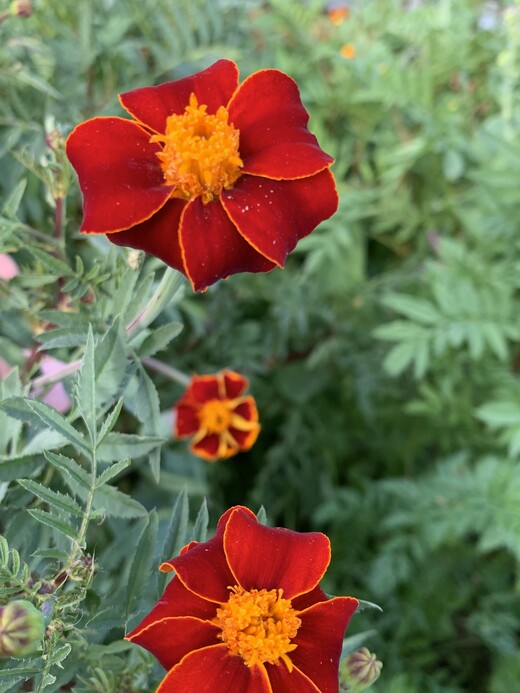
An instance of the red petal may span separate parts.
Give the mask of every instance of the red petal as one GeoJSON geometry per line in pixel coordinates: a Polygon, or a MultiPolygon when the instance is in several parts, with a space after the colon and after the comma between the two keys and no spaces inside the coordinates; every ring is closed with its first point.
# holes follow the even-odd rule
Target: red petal
{"type": "Polygon", "coordinates": [[[344,635],[347,626],[352,615],[358,607],[358,601],[350,597],[338,597],[317,604],[299,614],[302,623],[293,642],[299,646],[290,654],[291,659],[295,666],[302,670],[319,688],[324,693],[338,693],[338,669],[344,635]]]}
{"type": "Polygon", "coordinates": [[[238,84],[238,66],[232,61],[223,59],[218,61],[206,69],[193,75],[174,81],[165,83],[155,86],[141,88],[121,94],[119,98],[123,107],[140,122],[159,133],[164,133],[167,116],[174,114],[182,114],[188,104],[191,93],[195,94],[199,104],[207,104],[207,113],[215,113],[220,106],[226,106],[238,84]]]}
{"type": "Polygon", "coordinates": [[[328,601],[329,597],[323,592],[323,590],[318,586],[311,591],[296,598],[292,600],[292,605],[296,610],[301,611],[319,602],[328,601]]]}
{"type": "Polygon", "coordinates": [[[197,375],[193,376],[189,387],[185,395],[194,399],[198,403],[204,403],[210,400],[218,399],[222,398],[219,386],[219,374],[214,375],[197,375]]]}
{"type": "Polygon", "coordinates": [[[230,655],[227,646],[223,644],[205,648],[189,654],[170,671],[157,689],[157,693],[273,693],[264,667],[247,667],[240,657],[230,655]]]}
{"type": "Polygon", "coordinates": [[[261,525],[250,516],[237,510],[229,517],[224,534],[224,549],[231,570],[236,577],[238,584],[247,590],[254,589],[274,589],[283,588],[283,597],[290,599],[310,591],[318,584],[325,572],[330,560],[330,544],[328,538],[320,533],[301,533],[282,528],[271,528],[261,525]]]}
{"type": "MultiPolygon", "coordinates": [[[[271,665],[267,664],[266,667],[268,675],[272,688],[273,693],[323,693],[305,674],[295,667],[290,673],[285,665],[271,665]]],[[[290,656],[292,660],[292,652],[290,656]]]]}
{"type": "Polygon", "coordinates": [[[243,172],[278,179],[292,179],[310,176],[330,166],[335,160],[320,148],[317,139],[307,128],[309,116],[302,103],[296,82],[285,74],[277,70],[270,69],[256,72],[246,79],[239,87],[233,96],[228,107],[231,121],[240,131],[239,152],[244,163],[243,172]]]}
{"type": "Polygon", "coordinates": [[[172,198],[157,212],[149,219],[126,230],[112,234],[107,234],[107,238],[114,244],[143,250],[162,260],[168,265],[185,274],[178,238],[178,230],[181,213],[187,202],[178,199],[172,198]]]}
{"type": "Polygon", "coordinates": [[[248,379],[240,374],[233,371],[225,370],[222,373],[224,381],[226,396],[231,399],[238,397],[248,388],[249,383],[248,379]]]}
{"type": "Polygon", "coordinates": [[[212,619],[215,615],[215,604],[205,600],[187,590],[178,578],[174,577],[167,586],[163,594],[151,611],[125,638],[133,640],[138,633],[151,624],[165,618],[181,616],[192,616],[201,619],[212,619]]]}
{"type": "Polygon", "coordinates": [[[129,228],[149,218],[163,206],[170,195],[172,189],[164,184],[164,178],[156,153],[162,148],[156,143],[149,143],[150,135],[135,122],[121,118],[104,117],[91,119],[77,126],[68,138],[66,147],[67,155],[78,174],[84,201],[83,218],[81,231],[89,233],[107,233],[129,228]]]}
{"type": "Polygon", "coordinates": [[[273,269],[275,265],[254,249],[249,242],[237,230],[224,211],[218,200],[204,204],[200,198],[195,198],[185,209],[181,218],[180,241],[186,273],[192,284],[195,291],[203,290],[220,279],[239,272],[264,272],[273,269]]]}
{"type": "Polygon", "coordinates": [[[219,458],[218,451],[220,439],[217,434],[211,433],[196,443],[190,445],[190,450],[196,455],[204,459],[211,461],[215,461],[219,458]]]}
{"type": "Polygon", "coordinates": [[[168,670],[175,666],[184,656],[193,651],[219,643],[217,635],[221,633],[221,629],[207,621],[188,616],[182,617],[165,618],[151,624],[138,632],[131,638],[126,638],[150,651],[158,660],[164,668],[168,670]]]}
{"type": "Polygon", "coordinates": [[[337,210],[338,198],[333,176],[328,169],[313,176],[296,180],[278,181],[245,175],[238,179],[234,187],[224,193],[221,198],[224,208],[242,236],[260,253],[277,264],[283,267],[287,256],[294,248],[299,239],[307,235],[320,223],[332,215],[337,210]]]}
{"type": "Polygon", "coordinates": [[[174,433],[177,438],[183,438],[192,436],[200,429],[200,422],[197,414],[197,410],[191,405],[179,401],[175,408],[176,413],[175,418],[175,429],[174,433]]]}
{"type": "Polygon", "coordinates": [[[234,586],[236,582],[228,566],[223,548],[223,533],[222,528],[214,537],[206,542],[195,545],[183,554],[169,560],[167,564],[175,570],[178,577],[186,588],[204,599],[219,603],[229,601],[229,586],[234,586]]]}

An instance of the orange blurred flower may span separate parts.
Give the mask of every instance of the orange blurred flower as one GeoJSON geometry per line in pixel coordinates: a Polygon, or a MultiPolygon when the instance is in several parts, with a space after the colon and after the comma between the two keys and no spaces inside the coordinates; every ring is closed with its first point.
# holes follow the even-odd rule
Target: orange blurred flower
{"type": "Polygon", "coordinates": [[[210,461],[229,458],[239,452],[249,450],[257,439],[260,429],[256,404],[253,396],[243,396],[249,384],[247,378],[233,371],[225,370],[214,375],[194,375],[184,394],[175,406],[176,415],[174,429],[177,438],[192,438],[190,449],[195,455],[210,461]]]}
{"type": "Polygon", "coordinates": [[[341,56],[348,60],[354,59],[356,56],[356,48],[353,44],[347,43],[341,47],[340,52],[341,56]]]}
{"type": "Polygon", "coordinates": [[[327,15],[332,24],[338,26],[348,19],[350,15],[350,11],[348,7],[343,5],[334,6],[327,9],[327,15]]]}

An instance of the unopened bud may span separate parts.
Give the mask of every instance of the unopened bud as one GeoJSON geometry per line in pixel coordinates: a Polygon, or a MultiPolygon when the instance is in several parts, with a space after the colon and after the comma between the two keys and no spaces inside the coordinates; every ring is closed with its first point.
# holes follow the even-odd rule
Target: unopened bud
{"type": "Polygon", "coordinates": [[[30,602],[26,600],[16,600],[0,607],[0,657],[4,658],[11,657],[22,657],[36,651],[44,635],[44,618],[42,613],[30,602]]]}
{"type": "Polygon", "coordinates": [[[23,17],[29,17],[32,13],[33,9],[32,4],[32,0],[13,0],[10,6],[10,13],[13,15],[17,15],[23,17]]]}
{"type": "Polygon", "coordinates": [[[340,690],[352,693],[358,693],[364,690],[370,686],[379,678],[383,664],[376,659],[376,655],[371,653],[366,647],[362,647],[343,660],[340,665],[340,690]]]}

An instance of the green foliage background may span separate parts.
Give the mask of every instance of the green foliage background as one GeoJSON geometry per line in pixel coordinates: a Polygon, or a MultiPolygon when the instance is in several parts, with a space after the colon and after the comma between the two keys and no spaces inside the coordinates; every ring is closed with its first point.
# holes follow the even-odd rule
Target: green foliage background
{"type": "Polygon", "coordinates": [[[265,508],[270,523],[301,530],[320,529],[332,537],[333,557],[325,585],[329,593],[354,595],[383,606],[355,617],[348,634],[376,629],[367,644],[384,662],[383,676],[373,690],[395,693],[512,692],[520,676],[520,381],[520,3],[353,1],[349,18],[336,27],[319,1],[257,0],[37,0],[31,18],[11,17],[0,25],[0,252],[12,252],[23,272],[8,284],[0,280],[0,355],[19,368],[0,384],[0,527],[7,543],[0,545],[0,599],[21,593],[48,609],[48,635],[42,656],[6,663],[0,674],[0,690],[65,691],[154,691],[162,671],[146,653],[120,639],[149,608],[164,586],[154,568],[192,537],[204,539],[206,526],[233,503],[265,508]],[[186,286],[171,286],[171,300],[147,323],[127,329],[152,296],[163,271],[161,263],[149,257],[136,270],[128,265],[126,251],[78,234],[82,200],[63,153],[63,136],[88,116],[121,113],[116,93],[194,73],[221,57],[236,59],[243,77],[262,67],[276,67],[296,78],[321,146],[334,156],[340,211],[300,244],[283,272],[236,276],[195,297],[186,286]],[[150,358],[189,373],[232,368],[247,374],[262,417],[262,433],[252,452],[214,466],[190,457],[185,445],[171,439],[169,409],[183,390],[167,374],[150,367],[150,358]],[[64,381],[76,402],[67,419],[26,396],[37,374],[36,345],[69,364],[81,358],[80,373],[64,381]],[[343,44],[356,46],[353,60],[340,55],[343,44]],[[56,235],[57,218],[63,221],[65,233],[56,235]]]}

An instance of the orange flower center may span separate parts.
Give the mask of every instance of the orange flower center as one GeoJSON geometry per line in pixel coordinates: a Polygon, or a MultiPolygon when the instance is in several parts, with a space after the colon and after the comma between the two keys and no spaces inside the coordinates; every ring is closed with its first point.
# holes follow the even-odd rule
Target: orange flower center
{"type": "Polygon", "coordinates": [[[214,433],[219,434],[229,429],[231,423],[232,413],[223,401],[215,399],[207,402],[203,404],[198,414],[201,427],[209,433],[214,433]]]}
{"type": "Polygon", "coordinates": [[[172,115],[167,118],[165,135],[153,135],[149,141],[163,143],[163,149],[157,155],[160,160],[164,176],[165,185],[173,187],[172,197],[190,200],[200,196],[205,204],[220,195],[223,189],[231,187],[239,177],[243,163],[239,155],[239,132],[228,120],[229,115],[227,109],[221,106],[214,115],[206,114],[207,106],[203,104],[199,105],[196,96],[192,93],[184,113],[180,115],[172,115]]]}
{"type": "Polygon", "coordinates": [[[282,597],[283,589],[245,591],[242,587],[234,586],[231,590],[229,601],[221,605],[214,621],[221,629],[220,637],[227,646],[233,655],[240,655],[248,667],[262,663],[279,664],[280,658],[285,664],[290,672],[293,666],[288,654],[298,646],[291,641],[296,635],[301,623],[291,605],[291,601],[282,597]]]}

